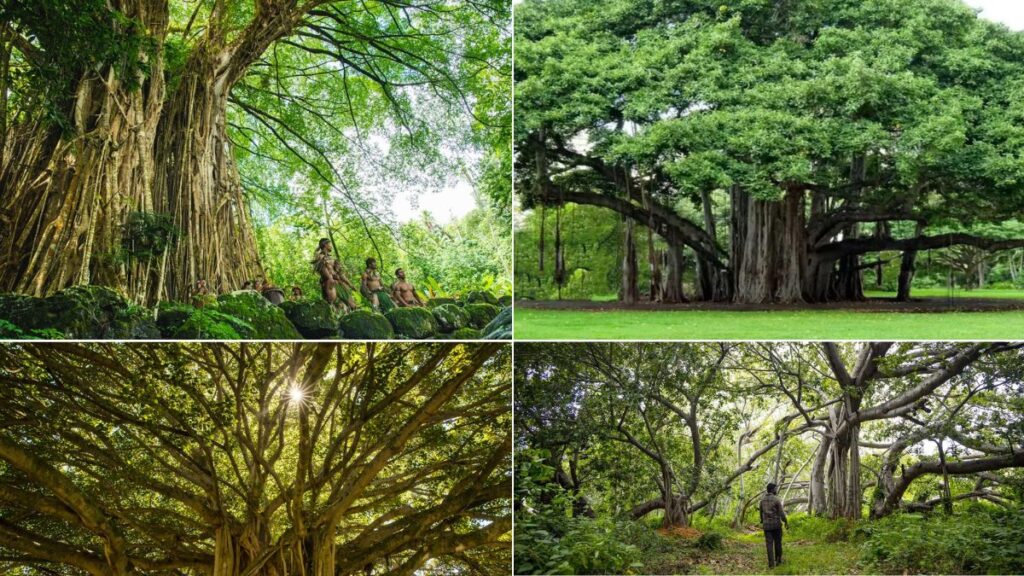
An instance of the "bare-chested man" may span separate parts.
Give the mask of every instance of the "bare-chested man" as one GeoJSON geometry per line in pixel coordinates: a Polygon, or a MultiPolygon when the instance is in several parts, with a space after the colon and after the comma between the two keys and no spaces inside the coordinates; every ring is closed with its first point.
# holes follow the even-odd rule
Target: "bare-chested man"
{"type": "Polygon", "coordinates": [[[313,262],[315,271],[320,275],[320,282],[322,295],[327,302],[337,307],[355,308],[355,302],[351,292],[355,289],[348,279],[340,263],[333,257],[331,244],[328,238],[323,238],[319,241],[313,262]]]}
{"type": "Polygon", "coordinates": [[[391,296],[396,305],[400,307],[421,307],[425,305],[419,298],[415,291],[414,286],[406,280],[404,269],[398,268],[395,272],[396,280],[391,289],[391,296]]]}
{"type": "Polygon", "coordinates": [[[301,301],[303,298],[303,293],[301,287],[296,285],[292,287],[291,294],[289,300],[293,302],[301,301]]]}
{"type": "Polygon", "coordinates": [[[361,276],[361,282],[360,291],[362,295],[370,304],[373,310],[377,312],[388,312],[394,305],[384,287],[382,279],[378,270],[375,258],[366,258],[366,269],[361,276]]]}

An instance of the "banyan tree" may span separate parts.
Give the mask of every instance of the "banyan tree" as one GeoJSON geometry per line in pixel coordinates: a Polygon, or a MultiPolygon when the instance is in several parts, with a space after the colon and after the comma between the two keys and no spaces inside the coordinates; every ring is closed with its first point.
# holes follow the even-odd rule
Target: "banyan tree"
{"type": "Polygon", "coordinates": [[[516,430],[522,447],[517,462],[540,457],[553,476],[546,482],[566,492],[573,516],[610,514],[638,519],[657,513],[664,527],[689,526],[695,514],[731,516],[735,526],[751,522],[766,483],[775,482],[788,509],[831,518],[879,518],[901,510],[951,509],[955,501],[984,500],[999,506],[1015,503],[1024,462],[1024,413],[1020,393],[1024,385],[1020,369],[1021,343],[583,343],[516,346],[516,430]]]}
{"type": "MultiPolygon", "coordinates": [[[[993,251],[1024,246],[1024,239],[977,234],[978,225],[1016,218],[1024,207],[1024,64],[1024,35],[982,19],[958,0],[767,2],[618,0],[610,3],[528,0],[517,7],[516,95],[517,191],[525,208],[573,203],[609,209],[626,221],[625,242],[633,244],[632,226],[644,227],[668,247],[666,259],[647,254],[652,273],[664,279],[661,300],[675,303],[685,298],[748,303],[818,302],[863,299],[861,271],[881,264],[868,255],[893,252],[900,264],[899,296],[908,299],[918,251],[963,246],[993,251]],[[695,295],[681,294],[682,267],[693,262],[695,295]]],[[[629,301],[637,265],[635,257],[623,258],[623,297],[629,301]]]]}
{"type": "Polygon", "coordinates": [[[506,346],[413,345],[191,344],[0,346],[0,494],[0,570],[9,573],[116,575],[297,576],[447,573],[508,574],[511,551],[511,350],[506,346]]]}
{"type": "Polygon", "coordinates": [[[374,129],[396,134],[394,145],[435,153],[439,138],[415,107],[431,94],[483,127],[494,121],[490,82],[501,75],[509,15],[508,2],[384,1],[371,3],[324,0],[4,0],[0,10],[0,290],[40,296],[80,283],[115,287],[140,303],[182,298],[187,286],[204,277],[214,288],[235,287],[262,274],[248,201],[237,163],[241,155],[259,158],[269,166],[250,179],[260,185],[276,169],[282,182],[299,173],[347,199],[356,215],[366,223],[374,213],[359,197],[340,159],[353,156],[374,129]]]}

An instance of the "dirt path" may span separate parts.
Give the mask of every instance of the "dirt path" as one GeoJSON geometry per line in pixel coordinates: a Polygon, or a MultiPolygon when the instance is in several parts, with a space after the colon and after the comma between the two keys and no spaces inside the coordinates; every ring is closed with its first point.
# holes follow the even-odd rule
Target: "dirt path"
{"type": "Polygon", "coordinates": [[[686,540],[675,539],[680,544],[678,554],[661,555],[643,569],[655,574],[860,574],[860,568],[857,563],[858,551],[854,545],[845,542],[823,543],[800,540],[784,541],[784,563],[773,570],[768,570],[766,552],[763,537],[760,533],[730,535],[724,539],[720,550],[708,551],[697,550],[686,540]]]}
{"type": "Polygon", "coordinates": [[[589,310],[593,311],[616,310],[683,311],[713,310],[736,311],[845,310],[863,312],[988,312],[1014,310],[1024,310],[1024,301],[1004,298],[955,298],[951,301],[945,298],[917,298],[909,302],[900,302],[886,298],[872,298],[859,302],[842,302],[811,304],[741,304],[714,302],[699,302],[676,304],[641,302],[634,305],[626,305],[617,301],[563,300],[516,300],[515,307],[526,309],[567,310],[589,310]]]}

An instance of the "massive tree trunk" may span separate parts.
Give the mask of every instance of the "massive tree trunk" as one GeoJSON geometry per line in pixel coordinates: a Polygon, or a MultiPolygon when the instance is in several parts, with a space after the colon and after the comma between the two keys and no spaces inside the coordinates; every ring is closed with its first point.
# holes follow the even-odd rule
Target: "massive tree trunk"
{"type": "Polygon", "coordinates": [[[827,507],[825,474],[829,456],[831,449],[831,439],[827,436],[823,435],[815,455],[814,461],[812,465],[809,492],[808,512],[813,515],[824,516],[827,512],[827,507]]]}
{"type": "MultiPolygon", "coordinates": [[[[154,138],[165,98],[163,54],[158,48],[146,62],[152,72],[139,89],[131,88],[143,78],[121,78],[112,67],[85,71],[78,80],[67,109],[62,111],[72,124],[65,132],[54,126],[36,123],[13,126],[5,137],[4,163],[0,168],[0,189],[4,190],[0,212],[7,216],[0,242],[0,291],[12,291],[39,296],[76,284],[109,284],[132,294],[147,282],[149,264],[122,258],[122,227],[131,211],[152,211],[152,183],[154,160],[154,138]]],[[[163,45],[168,19],[166,3],[126,0],[114,3],[114,8],[142,22],[159,47],[163,45]]]]}
{"type": "Polygon", "coordinates": [[[249,67],[273,41],[290,31],[301,14],[281,8],[259,11],[248,27],[228,46],[224,32],[211,29],[190,55],[172,94],[166,94],[162,48],[168,23],[168,3],[150,0],[122,0],[111,7],[141,22],[157,47],[152,56],[143,54],[150,72],[145,79],[119,78],[114,68],[83,73],[67,115],[73,122],[73,131],[63,134],[43,125],[19,126],[21,132],[8,139],[0,179],[5,194],[0,209],[10,216],[0,243],[0,289],[41,296],[77,284],[100,284],[114,287],[138,302],[151,305],[162,298],[181,299],[189,286],[203,276],[219,289],[235,289],[261,271],[232,149],[225,130],[229,91],[249,67]],[[163,254],[134,255],[125,239],[125,225],[133,212],[168,214],[179,233],[174,245],[163,254]]]}
{"type": "MultiPolygon", "coordinates": [[[[226,62],[230,55],[224,52],[208,53],[200,48],[192,57],[161,121],[157,153],[155,189],[157,211],[173,214],[180,236],[170,255],[164,297],[182,299],[190,285],[200,278],[206,278],[211,286],[221,291],[237,289],[247,280],[261,274],[252,229],[244,202],[240,180],[226,129],[228,95],[236,73],[226,62]]],[[[154,290],[150,295],[150,302],[162,296],[154,290]]]]}
{"type": "Polygon", "coordinates": [[[807,244],[804,193],[801,189],[794,187],[787,189],[783,201],[759,200],[738,189],[732,191],[733,223],[733,252],[731,262],[734,273],[734,301],[742,303],[802,303],[807,267],[807,244]]]}

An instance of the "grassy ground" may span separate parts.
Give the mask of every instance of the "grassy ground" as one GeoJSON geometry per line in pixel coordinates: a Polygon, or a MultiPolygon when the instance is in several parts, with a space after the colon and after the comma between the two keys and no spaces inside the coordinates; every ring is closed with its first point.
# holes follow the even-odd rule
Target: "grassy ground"
{"type": "Polygon", "coordinates": [[[784,537],[784,562],[773,570],[768,569],[763,535],[759,532],[749,534],[730,533],[722,540],[722,549],[709,551],[697,549],[686,539],[669,536],[678,546],[674,550],[649,558],[640,572],[654,574],[860,574],[857,545],[847,542],[826,543],[784,537]]]}
{"type": "MultiPolygon", "coordinates": [[[[990,298],[1013,299],[1024,299],[1024,290],[1004,289],[975,289],[971,290],[955,289],[952,294],[954,299],[963,298],[990,298]]],[[[912,292],[912,297],[917,298],[924,298],[935,297],[944,298],[949,297],[950,293],[946,288],[915,288],[912,292]]],[[[896,292],[876,291],[866,290],[865,295],[869,297],[896,298],[896,292]]]]}
{"type": "Polygon", "coordinates": [[[715,339],[738,340],[769,339],[896,339],[919,340],[954,339],[1019,339],[1024,333],[1024,312],[875,313],[838,310],[778,311],[721,311],[717,310],[647,311],[610,310],[606,311],[540,310],[516,308],[515,313],[515,338],[528,340],[633,339],[715,339]]]}

